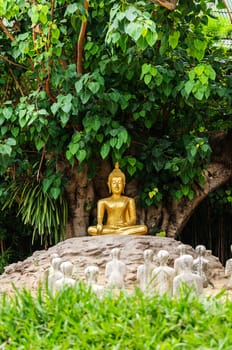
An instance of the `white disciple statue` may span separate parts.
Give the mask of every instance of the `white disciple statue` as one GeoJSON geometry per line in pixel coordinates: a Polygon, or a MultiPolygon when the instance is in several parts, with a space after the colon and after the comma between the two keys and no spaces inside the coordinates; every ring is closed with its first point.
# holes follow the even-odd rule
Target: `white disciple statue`
{"type": "Polygon", "coordinates": [[[179,257],[175,259],[174,264],[175,275],[177,275],[181,273],[182,272],[181,269],[181,264],[182,258],[181,260],[182,255],[186,254],[187,247],[186,245],[181,243],[181,244],[178,245],[177,249],[179,253],[179,257]]]}
{"type": "Polygon", "coordinates": [[[113,248],[111,251],[111,256],[112,260],[106,264],[105,273],[105,275],[107,279],[107,283],[109,287],[119,289],[123,289],[125,286],[126,266],[124,262],[120,261],[120,248],[113,248]]]}
{"type": "Polygon", "coordinates": [[[65,287],[69,286],[74,287],[76,283],[76,280],[72,278],[73,268],[73,264],[69,261],[65,261],[61,263],[60,268],[61,272],[63,273],[63,277],[62,278],[57,280],[55,284],[55,290],[58,291],[65,287]]]}
{"type": "Polygon", "coordinates": [[[155,267],[155,265],[153,261],[154,254],[153,250],[149,249],[145,249],[143,254],[144,260],[144,264],[138,266],[137,271],[137,279],[140,288],[143,292],[148,291],[151,289],[151,284],[152,272],[155,267]]]}
{"type": "Polygon", "coordinates": [[[209,263],[207,259],[205,258],[206,252],[206,247],[203,245],[198,245],[195,249],[197,256],[193,263],[193,271],[197,274],[202,277],[203,281],[203,287],[206,288],[207,288],[210,283],[211,287],[214,287],[213,283],[210,280],[210,276],[209,278],[210,273],[209,268],[209,263]]]}
{"type": "Polygon", "coordinates": [[[87,286],[89,286],[92,290],[95,293],[99,296],[103,296],[102,295],[104,291],[104,287],[103,286],[98,284],[97,282],[98,282],[99,269],[97,266],[91,265],[87,267],[84,272],[85,273],[85,277],[87,282],[87,286]]]}
{"type": "Polygon", "coordinates": [[[160,266],[154,269],[152,273],[152,283],[153,291],[159,294],[160,295],[166,294],[170,296],[172,296],[173,290],[173,280],[175,276],[175,273],[174,268],[172,268],[167,265],[169,257],[169,252],[166,250],[160,250],[157,255],[158,260],[160,266]]]}
{"type": "Polygon", "coordinates": [[[180,267],[182,272],[174,278],[173,283],[173,295],[178,296],[182,293],[186,293],[186,290],[190,289],[195,293],[198,295],[202,293],[203,291],[203,278],[198,275],[194,273],[193,272],[193,258],[190,254],[186,254],[181,256],[180,267]]]}
{"type": "Polygon", "coordinates": [[[51,266],[49,270],[48,279],[48,288],[51,293],[54,294],[55,290],[55,285],[57,280],[61,279],[64,277],[62,272],[60,270],[60,266],[62,262],[62,259],[59,257],[54,257],[51,262],[51,266]]]}
{"type": "MultiPolygon", "coordinates": [[[[230,258],[226,260],[225,269],[225,277],[229,279],[228,280],[224,287],[227,289],[232,289],[232,258],[230,258]]],[[[230,247],[232,253],[232,244],[230,247]]]]}

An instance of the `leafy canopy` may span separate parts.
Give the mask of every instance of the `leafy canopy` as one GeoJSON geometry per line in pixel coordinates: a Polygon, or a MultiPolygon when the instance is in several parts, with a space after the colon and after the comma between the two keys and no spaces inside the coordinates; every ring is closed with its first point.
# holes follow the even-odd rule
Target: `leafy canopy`
{"type": "Polygon", "coordinates": [[[41,0],[32,3],[24,0],[0,0],[1,29],[0,80],[0,169],[2,176],[8,180],[32,178],[41,183],[42,190],[55,200],[61,195],[65,184],[63,173],[55,175],[57,162],[66,159],[73,167],[88,164],[89,176],[93,177],[100,159],[120,160],[121,166],[131,175],[143,180],[141,188],[143,201],[146,205],[157,204],[170,195],[175,198],[187,197],[191,200],[194,196],[193,182],[203,182],[202,170],[210,158],[211,151],[208,141],[211,132],[231,129],[231,51],[217,42],[207,27],[210,16],[210,8],[205,0],[187,1],[180,0],[175,11],[169,11],[149,1],[90,0],[87,11],[83,1],[41,0]],[[83,43],[82,74],[77,73],[78,45],[82,25],[87,19],[87,30],[83,43]]]}

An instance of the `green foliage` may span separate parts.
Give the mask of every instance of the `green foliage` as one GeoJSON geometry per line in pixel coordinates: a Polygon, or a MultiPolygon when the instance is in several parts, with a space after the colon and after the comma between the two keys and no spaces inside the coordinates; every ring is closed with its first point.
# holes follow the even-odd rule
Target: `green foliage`
{"type": "MultiPolygon", "coordinates": [[[[33,229],[30,225],[23,225],[21,217],[17,216],[18,208],[17,203],[13,203],[11,207],[5,210],[1,210],[0,221],[0,273],[3,273],[4,267],[14,262],[25,259],[29,255],[31,254],[33,250],[43,248],[38,240],[34,240],[33,245],[31,240],[33,229]]],[[[0,190],[0,200],[1,208],[8,198],[7,188],[9,184],[1,179],[0,190]]]]}
{"type": "Polygon", "coordinates": [[[131,4],[115,4],[112,8],[110,12],[110,23],[107,34],[106,38],[106,42],[113,45],[120,46],[123,52],[126,52],[129,39],[132,39],[136,44],[140,50],[144,50],[148,48],[153,46],[156,42],[158,36],[157,34],[155,22],[152,19],[152,13],[147,12],[143,10],[145,3],[141,2],[140,4],[140,8],[131,4]]]}
{"type": "Polygon", "coordinates": [[[178,154],[176,149],[174,149],[173,142],[169,138],[163,139],[150,138],[147,143],[146,147],[143,148],[142,158],[140,159],[144,160],[149,157],[150,162],[145,165],[146,174],[145,178],[150,185],[145,190],[142,196],[147,205],[158,205],[163,198],[164,194],[169,195],[176,199],[186,197],[191,201],[194,197],[194,182],[204,183],[204,178],[202,174],[202,161],[206,161],[207,157],[209,159],[211,153],[211,149],[206,138],[197,136],[193,133],[190,135],[184,135],[179,141],[178,154]],[[153,175],[154,170],[157,174],[157,176],[154,180],[153,175]],[[168,186],[170,181],[172,181],[172,187],[168,186]]]}
{"type": "Polygon", "coordinates": [[[161,232],[157,232],[156,235],[156,236],[161,237],[166,237],[166,232],[164,231],[159,231],[161,232]]]}
{"type": "Polygon", "coordinates": [[[189,75],[189,79],[185,84],[185,92],[188,97],[191,91],[197,100],[201,100],[205,97],[208,98],[210,93],[209,89],[210,83],[209,85],[209,80],[215,80],[216,76],[216,74],[214,70],[211,65],[201,64],[199,64],[194,67],[194,69],[190,70],[188,74],[189,75]]]}
{"type": "Polygon", "coordinates": [[[22,183],[12,183],[6,190],[8,197],[3,206],[3,210],[11,206],[16,202],[18,205],[18,211],[17,215],[20,215],[24,224],[33,226],[32,243],[40,236],[41,243],[46,246],[57,243],[64,238],[65,229],[67,221],[67,217],[68,213],[67,208],[67,203],[64,197],[60,192],[60,187],[54,187],[54,180],[52,188],[51,185],[54,175],[49,179],[45,179],[42,183],[29,181],[22,183]]]}
{"type": "Polygon", "coordinates": [[[224,185],[226,186],[221,187],[215,191],[209,194],[209,201],[212,207],[216,212],[220,212],[231,211],[232,205],[232,186],[228,185],[224,185]]]}
{"type": "Polygon", "coordinates": [[[0,273],[1,275],[4,271],[5,266],[9,265],[12,259],[11,260],[13,253],[11,248],[8,248],[8,249],[2,252],[1,251],[0,260],[0,273]]]}
{"type": "Polygon", "coordinates": [[[232,33],[231,23],[229,19],[230,18],[223,17],[219,15],[217,18],[208,17],[208,22],[204,29],[207,35],[217,37],[215,38],[219,38],[223,39],[231,37],[232,33]]]}
{"type": "Polygon", "coordinates": [[[117,297],[107,296],[99,300],[94,294],[87,290],[81,283],[76,289],[66,289],[54,298],[45,294],[40,290],[34,298],[29,291],[15,291],[15,295],[11,296],[3,295],[0,301],[1,314],[0,327],[0,340],[5,349],[77,349],[176,349],[192,349],[229,350],[232,345],[232,337],[228,330],[232,321],[232,302],[220,295],[210,298],[196,298],[188,294],[178,299],[172,298],[155,296],[151,298],[145,297],[139,290],[129,295],[122,293],[117,297]]]}

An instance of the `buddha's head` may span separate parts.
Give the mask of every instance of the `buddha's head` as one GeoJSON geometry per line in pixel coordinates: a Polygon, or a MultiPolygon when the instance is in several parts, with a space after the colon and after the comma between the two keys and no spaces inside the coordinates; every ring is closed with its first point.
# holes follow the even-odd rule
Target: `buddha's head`
{"type": "Polygon", "coordinates": [[[121,249],[119,248],[114,248],[112,249],[110,254],[112,259],[118,259],[119,261],[121,249]]]}
{"type": "Polygon", "coordinates": [[[125,174],[119,169],[119,166],[118,161],[115,165],[115,167],[108,177],[108,185],[110,194],[112,192],[112,188],[116,189],[115,190],[123,193],[124,191],[125,186],[126,182],[125,174]]]}
{"type": "Polygon", "coordinates": [[[85,276],[87,280],[87,282],[91,284],[92,282],[96,283],[98,278],[99,273],[99,269],[98,267],[93,265],[94,266],[89,266],[85,269],[84,274],[85,272],[85,276]]]}
{"type": "Polygon", "coordinates": [[[147,262],[152,262],[153,260],[154,254],[153,250],[149,249],[145,249],[147,250],[144,250],[144,261],[147,262]]]}
{"type": "Polygon", "coordinates": [[[61,263],[60,268],[61,272],[63,273],[65,277],[71,277],[73,270],[73,264],[69,261],[65,261],[61,263]]]}
{"type": "Polygon", "coordinates": [[[187,254],[183,254],[180,263],[181,270],[184,272],[184,271],[188,271],[191,272],[193,267],[193,257],[191,255],[187,254]]]}
{"type": "Polygon", "coordinates": [[[197,254],[197,255],[204,256],[206,253],[206,247],[203,245],[199,245],[197,246],[196,246],[195,250],[197,254]]]}
{"type": "Polygon", "coordinates": [[[59,257],[54,257],[52,260],[51,264],[54,270],[55,271],[59,270],[60,266],[62,262],[62,259],[59,257]]]}
{"type": "Polygon", "coordinates": [[[160,265],[166,265],[168,261],[169,257],[169,252],[166,250],[160,250],[157,255],[160,265]]]}
{"type": "Polygon", "coordinates": [[[177,248],[179,252],[180,256],[186,254],[187,249],[187,245],[183,244],[179,244],[177,248]]]}

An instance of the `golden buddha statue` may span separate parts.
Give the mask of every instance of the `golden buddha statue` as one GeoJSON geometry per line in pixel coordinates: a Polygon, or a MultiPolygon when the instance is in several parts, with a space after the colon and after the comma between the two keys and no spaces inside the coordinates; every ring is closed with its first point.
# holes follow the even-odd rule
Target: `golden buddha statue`
{"type": "Polygon", "coordinates": [[[113,194],[110,197],[104,198],[98,201],[97,208],[97,226],[90,226],[88,229],[88,235],[104,235],[108,234],[125,235],[143,235],[147,233],[147,226],[143,225],[136,225],[136,208],[134,199],[123,195],[124,190],[126,182],[125,174],[119,169],[118,163],[115,163],[115,169],[108,175],[108,182],[109,192],[113,194]],[[103,220],[106,213],[107,220],[106,218],[106,224],[103,223],[103,220]]]}

